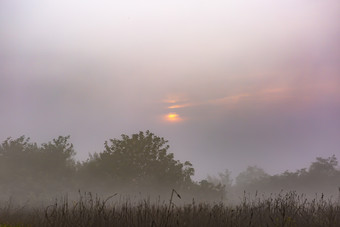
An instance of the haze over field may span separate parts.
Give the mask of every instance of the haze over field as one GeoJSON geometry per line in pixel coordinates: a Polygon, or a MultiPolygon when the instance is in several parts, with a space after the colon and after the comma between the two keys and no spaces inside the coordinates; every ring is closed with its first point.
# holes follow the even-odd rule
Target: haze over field
{"type": "Polygon", "coordinates": [[[61,135],[70,135],[79,160],[87,159],[89,152],[102,152],[104,140],[148,129],[158,135],[168,139],[176,159],[191,161],[196,171],[195,178],[202,179],[208,174],[213,175],[227,168],[236,174],[243,170],[249,165],[258,165],[270,174],[306,167],[318,156],[327,157],[340,152],[340,2],[336,0],[271,1],[267,0],[239,1],[235,0],[223,1],[143,1],[119,0],[115,1],[45,0],[1,0],[0,5],[0,140],[25,135],[39,142],[44,142],[61,135]]]}

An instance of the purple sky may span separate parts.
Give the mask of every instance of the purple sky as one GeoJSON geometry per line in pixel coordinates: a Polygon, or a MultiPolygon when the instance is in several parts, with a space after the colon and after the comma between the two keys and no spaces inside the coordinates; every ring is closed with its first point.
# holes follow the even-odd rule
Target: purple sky
{"type": "Polygon", "coordinates": [[[318,156],[327,157],[334,154],[340,157],[340,2],[336,0],[273,1],[269,0],[237,1],[178,1],[143,1],[121,0],[114,1],[46,0],[1,0],[0,5],[0,140],[25,135],[38,142],[46,142],[60,135],[70,135],[78,153],[77,158],[83,161],[90,153],[103,151],[103,142],[110,138],[119,138],[122,133],[130,134],[149,129],[156,134],[169,140],[170,148],[177,159],[192,161],[196,170],[196,178],[203,178],[208,174],[213,175],[227,168],[236,174],[243,170],[249,165],[258,165],[270,174],[306,167],[318,156]]]}

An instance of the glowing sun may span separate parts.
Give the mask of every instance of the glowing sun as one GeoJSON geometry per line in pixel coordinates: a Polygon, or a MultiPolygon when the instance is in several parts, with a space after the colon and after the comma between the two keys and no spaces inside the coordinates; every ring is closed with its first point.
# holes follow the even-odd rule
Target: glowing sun
{"type": "Polygon", "coordinates": [[[166,115],[165,116],[165,120],[169,122],[178,122],[182,120],[182,118],[176,113],[170,113],[166,115]]]}

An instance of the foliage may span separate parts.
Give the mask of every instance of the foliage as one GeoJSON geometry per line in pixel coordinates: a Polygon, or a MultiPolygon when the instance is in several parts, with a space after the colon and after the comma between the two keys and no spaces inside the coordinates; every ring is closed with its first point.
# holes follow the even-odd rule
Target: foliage
{"type": "Polygon", "coordinates": [[[337,158],[336,158],[334,154],[333,156],[327,158],[317,157],[315,162],[313,162],[309,168],[309,171],[311,174],[326,175],[330,176],[335,174],[337,172],[336,167],[338,164],[337,158]]]}
{"type": "Polygon", "coordinates": [[[241,173],[236,179],[236,185],[233,186],[234,191],[241,191],[245,190],[249,192],[259,191],[262,192],[277,192],[283,190],[294,190],[306,193],[314,194],[320,192],[335,195],[337,194],[340,180],[340,172],[337,168],[338,162],[334,154],[333,156],[326,158],[317,157],[315,161],[311,163],[310,167],[301,169],[294,172],[286,171],[284,173],[271,176],[267,174],[261,169],[248,167],[247,171],[241,173]]]}
{"type": "Polygon", "coordinates": [[[249,167],[237,176],[234,185],[231,176],[231,172],[227,170],[216,177],[208,176],[206,180],[198,182],[193,181],[194,168],[190,162],[182,162],[174,159],[174,154],[168,152],[169,148],[168,141],[150,132],[150,131],[136,133],[130,136],[122,134],[121,139],[111,139],[104,143],[105,149],[100,153],[94,153],[86,162],[76,163],[74,159],[75,153],[72,143],[69,142],[70,136],[61,136],[39,146],[23,136],[16,139],[8,138],[0,145],[0,186],[1,196],[15,195],[13,196],[23,195],[32,199],[63,191],[90,190],[100,192],[114,192],[118,190],[122,191],[131,189],[135,192],[145,192],[158,195],[172,188],[183,194],[187,198],[199,198],[203,200],[231,201],[231,196],[236,197],[240,196],[243,191],[252,192],[270,193],[285,190],[296,190],[300,192],[309,192],[313,194],[320,192],[336,195],[338,191],[340,179],[340,172],[336,155],[326,158],[318,157],[309,167],[298,170],[294,172],[286,171],[282,174],[270,175],[260,168],[255,166],[249,167]]]}
{"type": "Polygon", "coordinates": [[[262,180],[268,177],[269,176],[263,169],[256,166],[249,166],[246,170],[246,171],[240,173],[236,178],[236,184],[239,185],[246,186],[262,180]]]}
{"type": "Polygon", "coordinates": [[[68,143],[69,136],[63,137],[61,136],[51,142],[39,146],[35,143],[31,143],[29,138],[25,138],[25,136],[22,136],[16,139],[7,138],[0,146],[0,187],[4,194],[31,194],[29,193],[37,194],[51,190],[55,190],[67,187],[75,170],[75,167],[73,158],[75,154],[72,144],[68,143]]]}
{"type": "Polygon", "coordinates": [[[163,187],[167,189],[172,187],[179,188],[192,183],[191,176],[195,173],[191,163],[187,161],[183,163],[174,159],[174,154],[168,152],[169,146],[164,138],[155,135],[148,131],[129,136],[123,134],[121,139],[111,139],[105,142],[105,150],[101,153],[93,155],[87,162],[83,163],[81,170],[85,175],[89,175],[109,181],[115,184],[130,186],[146,187],[151,184],[157,187],[163,187]]]}
{"type": "Polygon", "coordinates": [[[210,176],[207,177],[207,181],[214,184],[214,185],[218,185],[220,184],[225,186],[225,188],[230,189],[232,187],[233,179],[231,177],[231,170],[230,172],[227,168],[224,172],[225,173],[218,173],[218,177],[210,176]]]}

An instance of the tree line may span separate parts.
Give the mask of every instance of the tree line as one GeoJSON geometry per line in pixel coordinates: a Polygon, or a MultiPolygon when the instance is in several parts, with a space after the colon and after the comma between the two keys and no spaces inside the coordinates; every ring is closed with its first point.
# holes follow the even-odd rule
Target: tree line
{"type": "Polygon", "coordinates": [[[110,193],[121,191],[132,193],[147,192],[159,194],[166,193],[174,189],[183,194],[202,199],[220,201],[233,194],[235,195],[242,191],[272,191],[285,189],[292,190],[314,189],[318,191],[333,189],[340,186],[340,172],[337,167],[338,163],[336,157],[323,158],[319,157],[312,163],[308,169],[302,169],[295,172],[287,171],[281,174],[271,176],[256,166],[250,167],[236,177],[235,182],[231,179],[231,172],[227,170],[216,177],[209,176],[204,180],[197,182],[192,179],[195,172],[193,165],[188,161],[182,162],[175,159],[174,154],[169,152],[168,141],[148,131],[141,132],[129,136],[124,134],[118,139],[111,139],[105,142],[103,151],[89,156],[86,161],[80,162],[75,160],[76,153],[72,143],[69,142],[70,136],[61,136],[49,142],[39,145],[23,135],[17,139],[7,138],[0,146],[0,190],[3,196],[12,195],[33,198],[57,192],[64,192],[82,190],[103,193],[110,193]]]}
{"type": "Polygon", "coordinates": [[[80,162],[75,160],[76,153],[72,143],[69,142],[70,136],[61,136],[49,142],[39,145],[23,135],[17,139],[7,138],[0,146],[0,190],[3,196],[13,195],[17,197],[37,198],[44,195],[81,190],[102,193],[113,193],[117,191],[122,191],[128,193],[135,193],[142,192],[156,194],[169,193],[172,189],[197,196],[205,194],[210,197],[215,199],[224,197],[224,187],[205,182],[196,182],[191,179],[195,171],[190,161],[182,162],[174,158],[174,154],[169,152],[168,141],[150,132],[150,131],[136,133],[130,136],[123,134],[120,139],[112,139],[104,142],[104,151],[91,155],[86,161],[80,162]]]}

